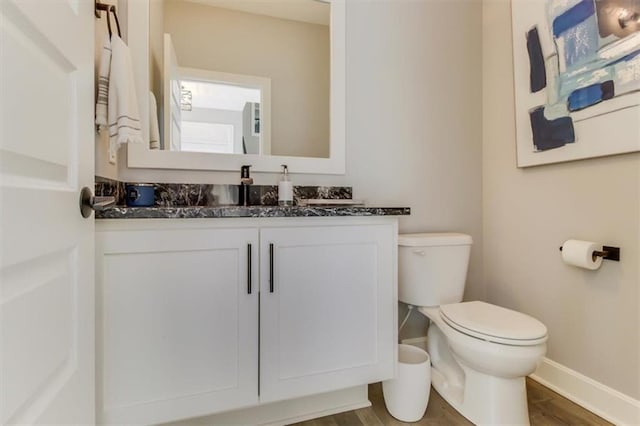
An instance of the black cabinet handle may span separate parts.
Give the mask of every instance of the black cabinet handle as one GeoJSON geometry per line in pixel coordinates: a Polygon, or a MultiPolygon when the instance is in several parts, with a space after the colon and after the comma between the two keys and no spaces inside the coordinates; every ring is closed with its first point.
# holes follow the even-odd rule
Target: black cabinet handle
{"type": "Polygon", "coordinates": [[[269,274],[269,283],[270,293],[274,293],[274,244],[270,242],[269,247],[269,263],[270,267],[269,274]]]}
{"type": "Polygon", "coordinates": [[[247,249],[247,255],[248,259],[247,264],[247,288],[248,294],[252,294],[252,244],[248,244],[247,249]]]}

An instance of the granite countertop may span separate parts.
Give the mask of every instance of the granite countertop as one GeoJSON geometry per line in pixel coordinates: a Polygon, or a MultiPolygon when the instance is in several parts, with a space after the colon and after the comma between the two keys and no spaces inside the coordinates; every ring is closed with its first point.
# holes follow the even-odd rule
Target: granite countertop
{"type": "Polygon", "coordinates": [[[397,216],[410,214],[410,207],[374,207],[352,206],[292,206],[288,207],[278,206],[219,206],[159,207],[129,207],[117,206],[105,211],[95,212],[96,219],[131,219],[164,218],[168,219],[185,218],[230,218],[293,217],[348,216],[397,216]]]}
{"type": "Polygon", "coordinates": [[[117,202],[116,207],[94,214],[97,219],[198,218],[257,218],[280,217],[361,216],[397,216],[410,214],[410,207],[368,207],[360,205],[344,205],[302,206],[303,201],[313,199],[336,200],[336,204],[352,199],[352,188],[347,186],[294,186],[294,201],[296,206],[284,207],[278,206],[278,187],[271,185],[251,185],[248,189],[250,206],[237,206],[233,204],[239,201],[238,185],[190,184],[176,184],[154,183],[154,205],[149,207],[126,207],[126,183],[97,177],[95,188],[96,196],[113,196],[117,202]]]}

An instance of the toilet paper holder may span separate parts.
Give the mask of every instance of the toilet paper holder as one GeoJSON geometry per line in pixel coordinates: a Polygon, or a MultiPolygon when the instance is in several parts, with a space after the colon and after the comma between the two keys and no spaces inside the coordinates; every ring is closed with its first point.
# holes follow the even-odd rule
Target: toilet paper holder
{"type": "MultiPolygon", "coordinates": [[[[620,248],[611,246],[604,246],[603,244],[602,251],[593,251],[592,256],[593,260],[595,261],[597,257],[601,257],[605,260],[620,261],[620,248]]],[[[564,249],[560,245],[559,250],[561,251],[564,249]]]]}

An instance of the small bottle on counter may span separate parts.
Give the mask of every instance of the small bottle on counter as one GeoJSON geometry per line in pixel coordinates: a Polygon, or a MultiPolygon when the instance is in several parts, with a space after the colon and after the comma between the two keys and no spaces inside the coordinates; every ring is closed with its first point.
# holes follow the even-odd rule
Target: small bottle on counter
{"type": "Polygon", "coordinates": [[[250,185],[253,184],[253,180],[250,176],[250,165],[245,165],[241,167],[241,177],[240,184],[238,187],[238,206],[250,206],[250,185]]]}
{"type": "Polygon", "coordinates": [[[293,184],[290,180],[288,174],[288,169],[287,165],[282,165],[283,171],[282,178],[278,185],[278,204],[281,206],[293,206],[293,184]]]}

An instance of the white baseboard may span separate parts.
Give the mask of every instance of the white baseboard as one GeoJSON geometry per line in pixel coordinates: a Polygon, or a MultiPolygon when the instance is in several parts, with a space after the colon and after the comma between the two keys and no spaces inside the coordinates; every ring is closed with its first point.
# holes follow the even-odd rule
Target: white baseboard
{"type": "Polygon", "coordinates": [[[619,392],[547,358],[544,358],[540,366],[530,377],[540,383],[599,416],[617,425],[640,425],[640,401],[619,392]]]}

